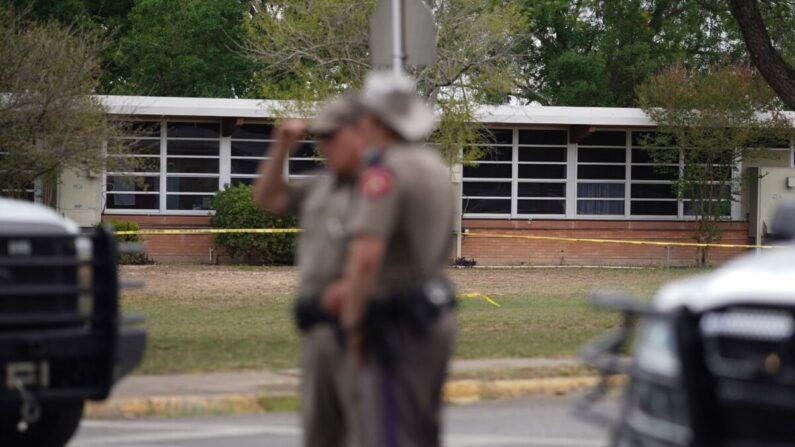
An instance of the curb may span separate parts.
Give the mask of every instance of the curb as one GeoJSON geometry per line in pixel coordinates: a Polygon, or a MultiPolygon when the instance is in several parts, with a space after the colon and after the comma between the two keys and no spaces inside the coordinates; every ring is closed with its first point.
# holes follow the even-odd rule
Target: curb
{"type": "MultiPolygon", "coordinates": [[[[244,414],[285,411],[294,411],[298,404],[298,396],[294,394],[271,395],[263,394],[218,394],[214,395],[127,397],[111,398],[102,402],[90,402],[86,404],[84,417],[94,419],[131,418],[149,416],[173,417],[178,416],[223,414],[244,414]]],[[[532,379],[488,380],[455,380],[447,382],[442,390],[445,403],[461,405],[478,402],[482,400],[508,399],[536,395],[560,395],[595,386],[601,378],[594,376],[532,379]]]]}

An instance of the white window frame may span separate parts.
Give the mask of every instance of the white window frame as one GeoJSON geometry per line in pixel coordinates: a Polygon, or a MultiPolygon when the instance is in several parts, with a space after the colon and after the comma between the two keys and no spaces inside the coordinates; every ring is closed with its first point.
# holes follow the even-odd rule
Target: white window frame
{"type": "Polygon", "coordinates": [[[474,144],[470,146],[481,146],[510,147],[512,152],[512,157],[510,162],[500,161],[476,161],[477,164],[511,165],[511,178],[496,178],[480,177],[467,179],[464,175],[462,170],[461,193],[460,202],[463,210],[465,200],[510,200],[510,213],[462,213],[463,218],[473,218],[496,219],[510,219],[516,217],[517,175],[518,171],[517,156],[518,129],[510,126],[504,126],[494,125],[492,126],[487,126],[487,129],[502,130],[512,130],[512,144],[506,144],[502,143],[494,144],[487,143],[481,144],[474,144]],[[473,183],[510,183],[510,193],[509,197],[497,196],[474,196],[470,197],[464,195],[464,186],[466,182],[473,183]]]}
{"type": "MultiPolygon", "coordinates": [[[[631,215],[632,200],[631,193],[632,184],[672,184],[672,181],[660,180],[633,180],[631,170],[633,165],[652,165],[652,164],[632,162],[632,132],[640,132],[653,131],[653,128],[627,128],[597,127],[595,131],[618,131],[625,132],[625,143],[623,147],[605,145],[585,147],[592,148],[625,149],[625,163],[584,163],[590,165],[625,165],[625,178],[621,180],[602,180],[578,179],[578,158],[579,144],[568,142],[569,128],[557,126],[521,127],[502,125],[489,125],[489,129],[513,129],[513,146],[511,188],[511,213],[462,213],[464,219],[500,219],[507,220],[522,219],[531,220],[535,219],[558,220],[620,220],[643,221],[692,221],[696,217],[684,215],[684,200],[676,198],[677,208],[677,215],[631,215]],[[544,182],[559,183],[558,179],[518,179],[518,172],[518,139],[519,130],[563,130],[567,132],[566,185],[565,214],[521,214],[517,213],[518,201],[518,184],[523,182],[536,183],[544,182]],[[624,185],[624,213],[611,215],[577,215],[577,200],[623,200],[621,199],[577,199],[577,185],[581,183],[615,183],[624,185]]],[[[462,175],[462,187],[465,182],[508,182],[506,178],[467,178],[462,175]]],[[[729,221],[741,221],[740,203],[732,201],[729,221]]],[[[795,139],[790,142],[791,148],[792,166],[795,167],[795,139]]],[[[737,179],[741,174],[740,164],[732,170],[733,179],[737,179]]],[[[680,153],[678,167],[680,173],[684,168],[684,158],[680,153]]],[[[470,197],[468,198],[506,200],[506,197],[470,197]]],[[[634,199],[641,201],[672,201],[672,199],[634,199]]],[[[461,194],[462,207],[467,197],[461,194]]],[[[499,163],[485,161],[480,163],[499,163]]]]}
{"type": "MultiPolygon", "coordinates": [[[[160,185],[159,191],[135,192],[127,192],[131,194],[144,194],[159,195],[159,208],[142,210],[138,209],[109,209],[103,206],[103,214],[112,215],[152,215],[175,216],[207,216],[212,214],[213,210],[167,210],[168,195],[195,195],[210,196],[216,193],[180,192],[168,192],[168,177],[218,178],[218,190],[222,190],[227,184],[231,184],[233,178],[247,178],[256,179],[259,174],[231,174],[232,159],[250,159],[259,161],[270,157],[231,157],[232,136],[222,136],[222,124],[220,119],[204,118],[176,117],[160,119],[142,119],[137,121],[159,123],[161,134],[157,137],[122,136],[118,139],[131,140],[145,139],[152,140],[159,140],[159,154],[154,156],[135,154],[123,155],[127,157],[147,157],[159,159],[159,172],[139,172],[105,171],[102,176],[102,195],[103,205],[107,204],[107,195],[115,193],[107,191],[107,176],[144,176],[159,177],[160,185]],[[193,138],[179,137],[180,141],[219,141],[219,156],[187,155],[183,156],[167,155],[168,138],[167,131],[168,123],[219,123],[219,138],[193,138]],[[167,158],[217,159],[219,167],[218,172],[206,173],[167,173],[167,158]]],[[[289,160],[318,161],[323,159],[318,157],[287,157],[283,170],[286,180],[312,177],[311,173],[289,175],[289,160]]],[[[273,143],[273,138],[263,139],[241,139],[234,140],[262,143],[269,145],[273,143]]],[[[247,121],[246,124],[272,124],[267,120],[247,121]]],[[[312,140],[302,140],[301,143],[317,143],[312,140]]]]}

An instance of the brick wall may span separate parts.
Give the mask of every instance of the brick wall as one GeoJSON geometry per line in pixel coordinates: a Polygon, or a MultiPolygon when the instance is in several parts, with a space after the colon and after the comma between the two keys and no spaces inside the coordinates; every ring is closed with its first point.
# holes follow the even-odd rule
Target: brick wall
{"type": "MultiPolygon", "coordinates": [[[[671,247],[575,242],[463,237],[462,256],[476,259],[479,265],[550,265],[685,266],[694,264],[696,249],[691,247],[671,247]]],[[[472,233],[488,233],[601,239],[682,242],[692,242],[694,224],[690,222],[660,221],[555,220],[511,220],[465,219],[462,227],[472,233]]],[[[153,260],[163,263],[209,263],[212,235],[144,235],[145,250],[153,260]]],[[[144,229],[185,228],[209,228],[209,219],[205,216],[163,216],[105,215],[102,220],[123,220],[136,222],[144,229]]],[[[747,244],[747,222],[722,223],[723,237],[721,243],[732,244],[747,244]]],[[[743,249],[712,248],[710,256],[711,264],[719,264],[743,252],[743,249]]]]}
{"type": "MultiPolygon", "coordinates": [[[[697,248],[689,247],[671,247],[577,242],[464,237],[462,244],[462,256],[476,259],[479,265],[609,265],[632,266],[668,265],[674,266],[694,265],[697,248]]],[[[695,242],[692,238],[694,222],[654,221],[549,220],[502,220],[464,219],[463,229],[472,233],[492,233],[512,235],[524,235],[598,239],[683,242],[695,242]]],[[[731,244],[747,244],[747,223],[741,222],[722,223],[723,236],[720,243],[731,244]]],[[[719,264],[743,252],[743,249],[712,248],[710,252],[711,264],[719,264]]]]}
{"type": "MultiPolygon", "coordinates": [[[[209,263],[212,235],[200,234],[188,234],[184,235],[143,235],[145,250],[148,256],[159,263],[209,263]]],[[[140,225],[141,229],[192,229],[209,228],[209,218],[205,216],[152,216],[130,215],[103,215],[103,220],[120,220],[136,222],[140,225]]]]}

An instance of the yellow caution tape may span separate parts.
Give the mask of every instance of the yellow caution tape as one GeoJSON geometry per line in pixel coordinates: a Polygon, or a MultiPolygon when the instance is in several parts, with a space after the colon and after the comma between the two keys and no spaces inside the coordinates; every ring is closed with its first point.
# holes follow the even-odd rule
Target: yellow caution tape
{"type": "Polygon", "coordinates": [[[665,246],[696,247],[735,248],[762,248],[766,249],[775,248],[784,248],[780,246],[762,245],[730,244],[700,243],[652,241],[626,240],[602,239],[545,236],[517,235],[512,235],[492,233],[476,233],[468,232],[461,235],[465,237],[482,238],[507,238],[512,239],[543,240],[577,242],[604,243],[640,245],[665,246]]]}
{"type": "MultiPolygon", "coordinates": [[[[765,249],[784,248],[780,246],[764,245],[730,244],[653,241],[609,239],[562,237],[556,236],[510,235],[509,234],[465,232],[461,236],[475,238],[498,238],[557,241],[641,245],[670,247],[674,246],[683,247],[739,248],[760,248],[765,249]]],[[[217,229],[207,228],[205,229],[149,229],[133,231],[118,231],[113,233],[117,235],[169,235],[192,234],[242,234],[246,233],[257,234],[299,233],[303,230],[294,228],[278,229],[217,229]]]]}
{"type": "Polygon", "coordinates": [[[290,229],[158,229],[130,231],[118,231],[113,233],[116,235],[168,235],[191,234],[221,234],[244,233],[267,234],[290,233],[297,233],[303,230],[292,228],[290,229]]]}
{"type": "Polygon", "coordinates": [[[501,305],[484,294],[478,293],[468,293],[464,294],[459,294],[455,297],[458,299],[477,299],[479,298],[499,308],[501,305]]]}

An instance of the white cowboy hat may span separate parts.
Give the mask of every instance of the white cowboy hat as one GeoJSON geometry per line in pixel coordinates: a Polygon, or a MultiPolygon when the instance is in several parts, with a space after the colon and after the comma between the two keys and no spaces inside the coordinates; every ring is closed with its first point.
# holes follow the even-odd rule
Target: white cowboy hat
{"type": "Polygon", "coordinates": [[[379,71],[368,74],[360,96],[360,102],[365,109],[407,141],[413,142],[421,140],[432,132],[435,126],[435,118],[432,109],[417,94],[414,81],[406,75],[400,75],[386,71],[379,71]]]}

